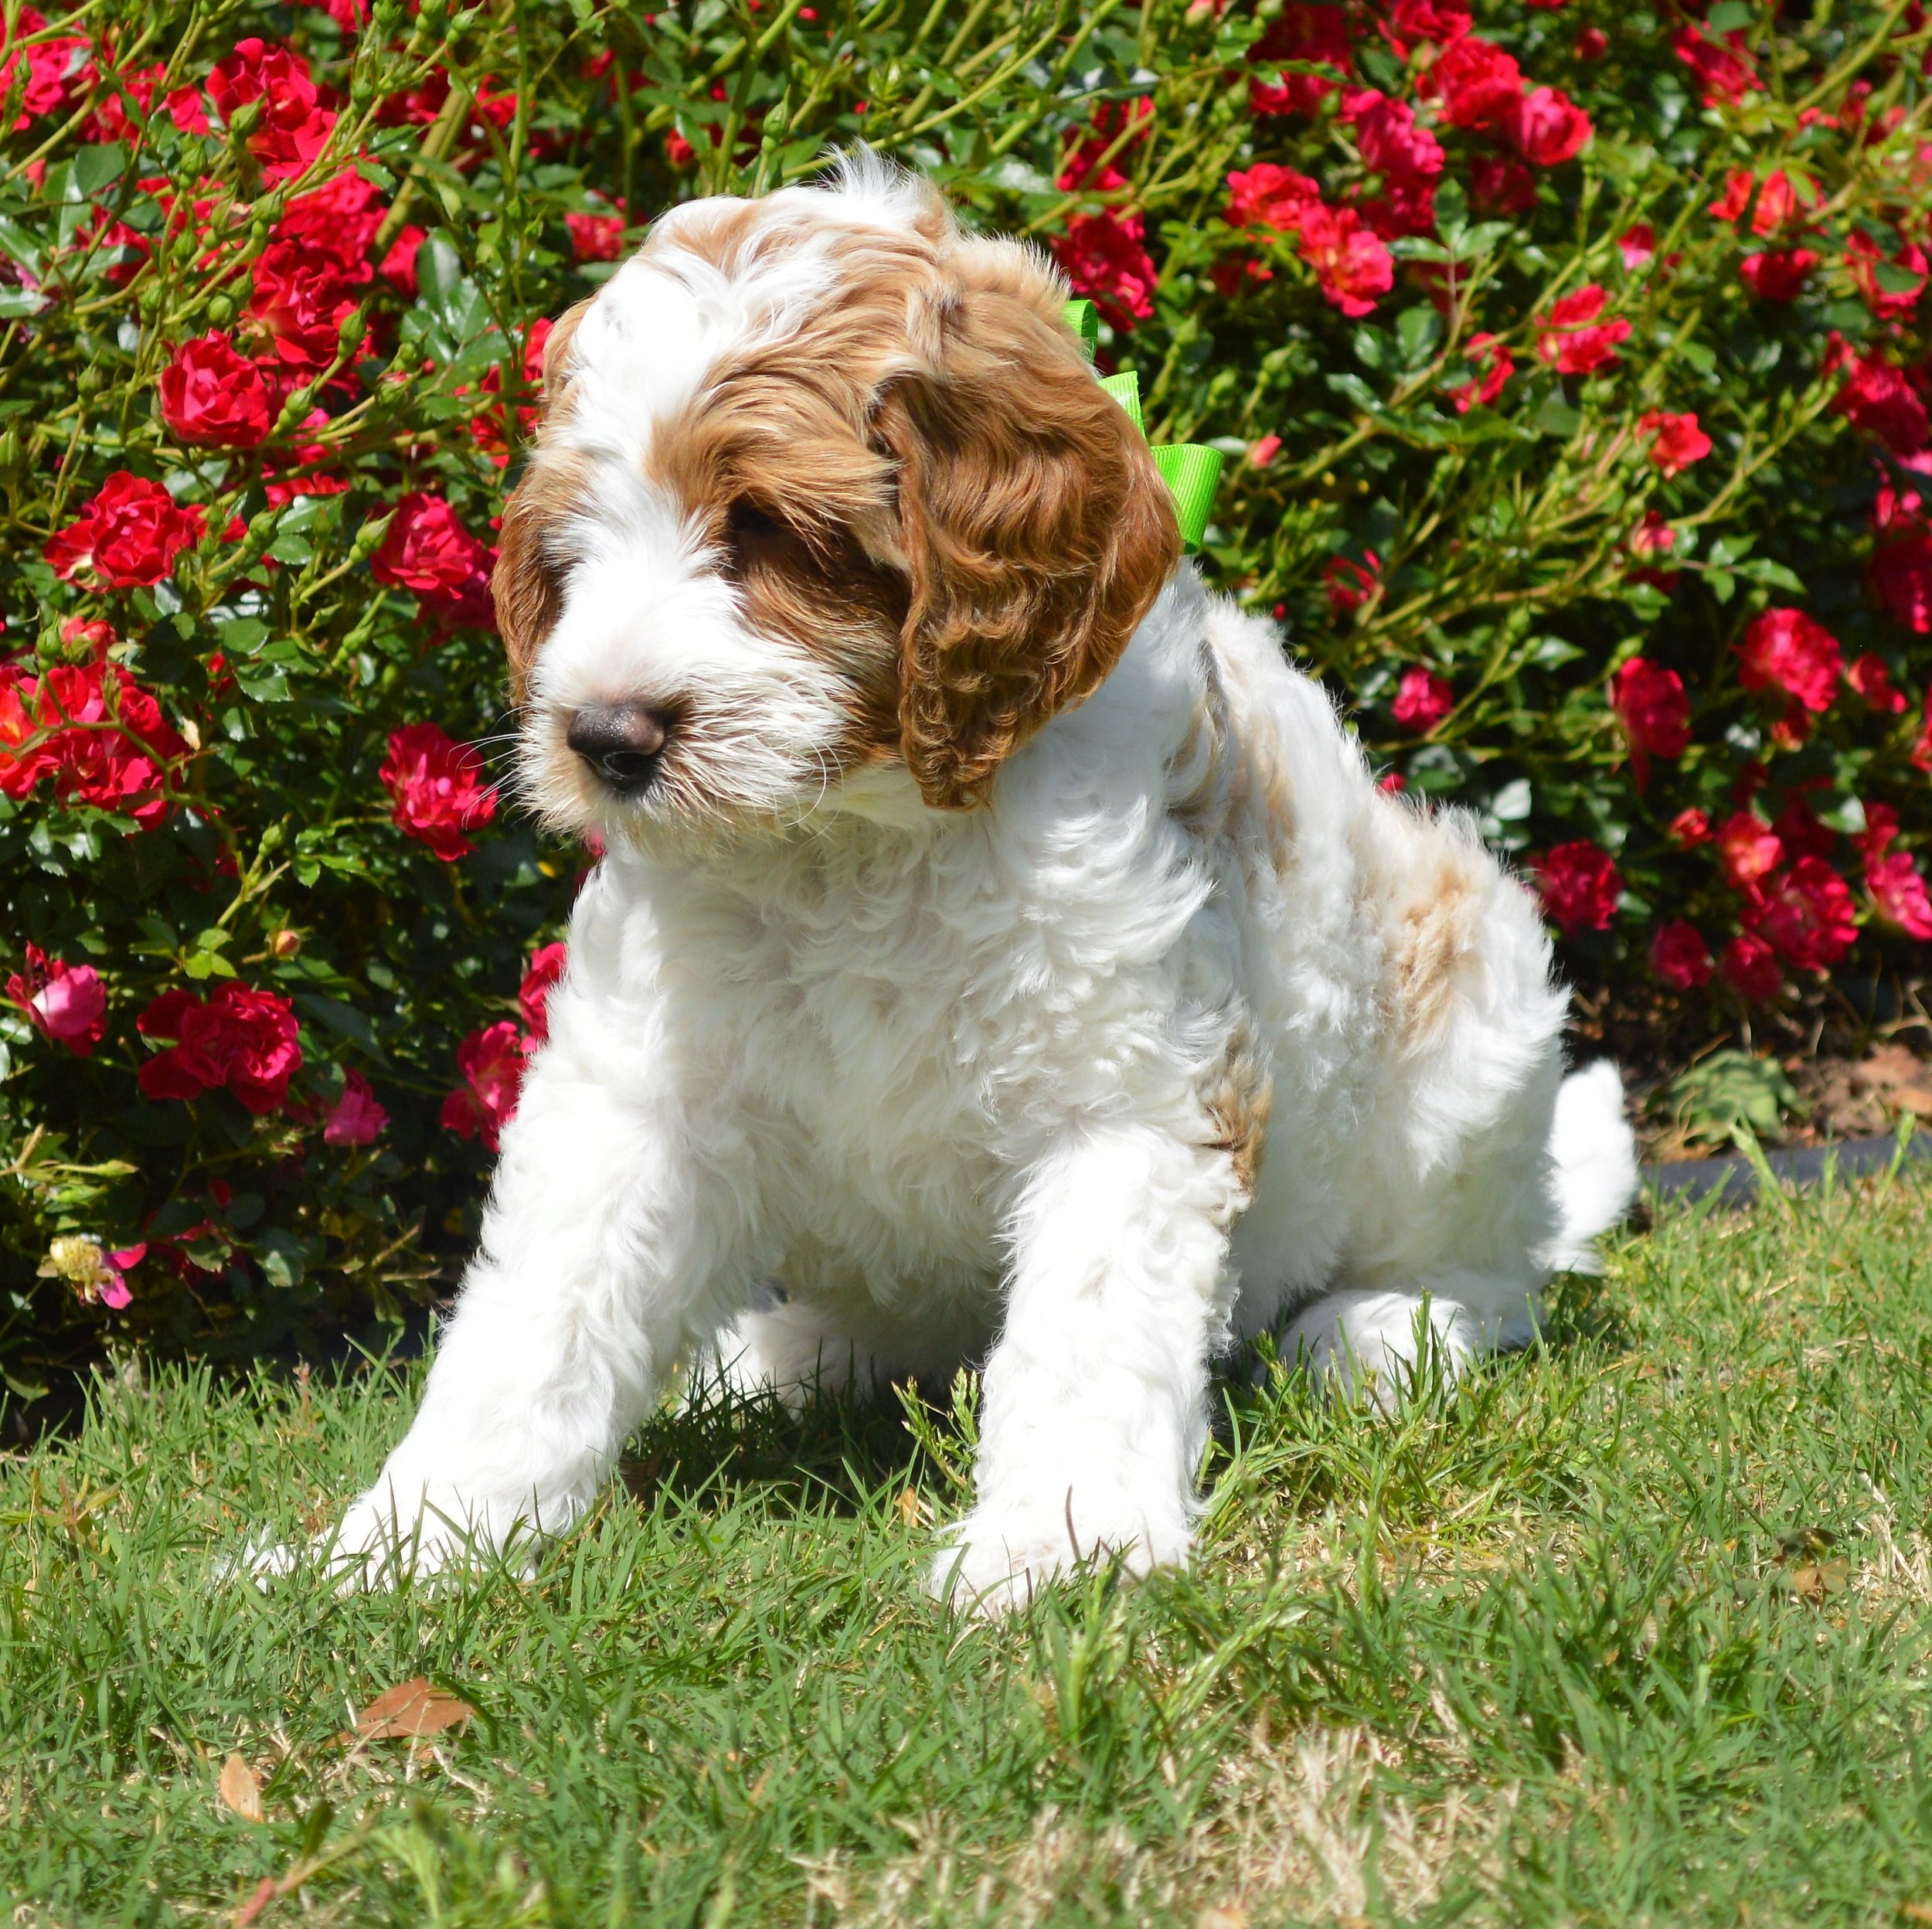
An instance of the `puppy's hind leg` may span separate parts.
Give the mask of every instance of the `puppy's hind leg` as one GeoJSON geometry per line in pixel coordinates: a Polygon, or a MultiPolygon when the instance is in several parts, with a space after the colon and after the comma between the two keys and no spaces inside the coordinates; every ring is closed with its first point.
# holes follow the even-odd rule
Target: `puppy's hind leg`
{"type": "Polygon", "coordinates": [[[712,1363],[716,1380],[727,1392],[743,1397],[774,1395],[793,1410],[802,1410],[818,1394],[871,1393],[889,1379],[891,1372],[869,1341],[847,1330],[817,1308],[768,1288],[765,1301],[743,1315],[717,1341],[712,1363]]]}
{"type": "Polygon", "coordinates": [[[1405,1388],[1413,1383],[1426,1351],[1446,1386],[1485,1354],[1527,1346],[1539,1329],[1536,1289],[1533,1280],[1466,1274],[1447,1274],[1422,1289],[1353,1288],[1332,1291],[1302,1309],[1281,1332],[1278,1355],[1286,1364],[1302,1363],[1315,1379],[1345,1396],[1359,1389],[1385,1411],[1393,1408],[1405,1388]]]}

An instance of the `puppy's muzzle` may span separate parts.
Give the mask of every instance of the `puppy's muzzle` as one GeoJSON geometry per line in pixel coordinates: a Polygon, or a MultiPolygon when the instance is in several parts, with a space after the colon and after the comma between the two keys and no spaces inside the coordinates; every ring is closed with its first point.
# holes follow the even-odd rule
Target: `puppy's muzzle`
{"type": "Polygon", "coordinates": [[[647,788],[653,781],[670,730],[670,718],[639,704],[590,706],[571,713],[565,738],[569,749],[586,763],[603,783],[621,794],[634,794],[647,788]]]}

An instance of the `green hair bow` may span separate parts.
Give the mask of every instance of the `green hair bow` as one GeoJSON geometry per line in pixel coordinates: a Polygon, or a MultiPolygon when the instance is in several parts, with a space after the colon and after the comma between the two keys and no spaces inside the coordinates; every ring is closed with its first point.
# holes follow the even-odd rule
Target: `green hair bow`
{"type": "MultiPolygon", "coordinates": [[[[1185,553],[1198,553],[1204,536],[1224,458],[1219,450],[1206,445],[1189,444],[1151,447],[1150,454],[1172,495],[1185,553]]],[[[1098,345],[1098,315],[1094,302],[1082,299],[1067,302],[1063,311],[1066,323],[1077,333],[1088,361],[1092,362],[1098,345]]],[[[1101,379],[1100,386],[1125,410],[1136,430],[1146,437],[1137,374],[1129,372],[1101,379]]]]}

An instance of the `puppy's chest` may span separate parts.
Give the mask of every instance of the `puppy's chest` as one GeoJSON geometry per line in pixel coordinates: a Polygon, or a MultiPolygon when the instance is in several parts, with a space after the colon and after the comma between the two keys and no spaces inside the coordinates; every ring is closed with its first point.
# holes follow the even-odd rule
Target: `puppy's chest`
{"type": "Polygon", "coordinates": [[[987,1072],[989,1009],[1005,1002],[999,981],[1011,962],[917,870],[828,867],[829,876],[805,870],[751,896],[716,903],[687,962],[707,1011],[707,1066],[720,1094],[736,1098],[737,1114],[786,1138],[792,1157],[832,1173],[879,1172],[911,1158],[923,1161],[930,1175],[951,1158],[978,1166],[992,1159],[1003,1111],[987,1072]]]}

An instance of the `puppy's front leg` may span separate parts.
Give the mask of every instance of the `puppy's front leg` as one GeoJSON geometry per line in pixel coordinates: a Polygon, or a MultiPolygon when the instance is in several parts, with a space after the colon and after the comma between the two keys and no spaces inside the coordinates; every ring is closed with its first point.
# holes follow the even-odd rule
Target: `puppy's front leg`
{"type": "Polygon", "coordinates": [[[1119,1551],[1132,1571],[1185,1560],[1190,1544],[1194,1478],[1206,1438],[1208,1358],[1229,1307],[1226,1233],[1242,1199],[1228,1156],[1145,1128],[1108,1125],[1063,1143],[1032,1172],[1014,1223],[1013,1267],[1005,1325],[985,1369],[976,1504],[933,1568],[932,1589],[991,1612],[1026,1601],[1036,1584],[1100,1550],[1119,1551]]]}
{"type": "Polygon", "coordinates": [[[686,1124],[674,1100],[613,1086],[592,1054],[556,1038],[529,1070],[516,1116],[507,1128],[479,1248],[437,1352],[419,1414],[372,1487],[349,1509],[330,1550],[336,1564],[378,1579],[389,1561],[419,1573],[566,1528],[587,1506],[675,1359],[737,1309],[733,1295],[746,1212],[692,1158],[686,1124]]]}

